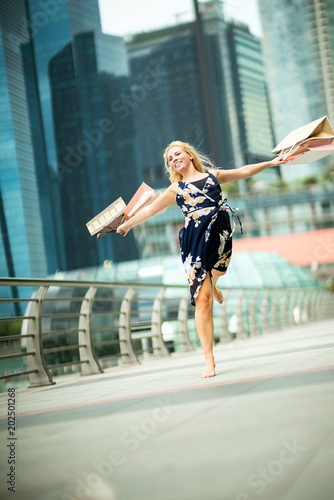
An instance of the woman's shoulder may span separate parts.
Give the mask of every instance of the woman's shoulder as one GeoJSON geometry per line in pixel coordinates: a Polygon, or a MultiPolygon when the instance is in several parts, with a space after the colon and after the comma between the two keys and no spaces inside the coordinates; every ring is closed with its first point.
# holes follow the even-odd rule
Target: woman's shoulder
{"type": "Polygon", "coordinates": [[[224,176],[225,170],[219,168],[217,169],[210,170],[210,172],[219,184],[223,184],[225,182],[224,180],[224,176]]]}
{"type": "Polygon", "coordinates": [[[167,192],[172,193],[177,194],[178,188],[178,182],[174,182],[172,183],[171,183],[169,187],[168,187],[166,191],[169,191],[167,192]]]}
{"type": "Polygon", "coordinates": [[[217,179],[217,176],[219,176],[220,170],[218,169],[210,169],[209,174],[210,176],[210,174],[217,179]]]}

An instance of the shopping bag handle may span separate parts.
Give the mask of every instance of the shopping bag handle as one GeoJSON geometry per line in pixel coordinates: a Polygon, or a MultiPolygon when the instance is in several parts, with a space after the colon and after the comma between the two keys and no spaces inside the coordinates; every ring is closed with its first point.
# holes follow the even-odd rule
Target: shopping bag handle
{"type": "Polygon", "coordinates": [[[303,156],[304,153],[299,153],[301,154],[294,155],[284,158],[284,161],[289,162],[287,161],[291,161],[301,156],[303,156]]]}

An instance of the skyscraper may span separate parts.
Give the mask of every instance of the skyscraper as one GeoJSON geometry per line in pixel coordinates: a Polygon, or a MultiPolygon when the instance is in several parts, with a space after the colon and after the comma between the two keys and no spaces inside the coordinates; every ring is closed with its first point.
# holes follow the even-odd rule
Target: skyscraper
{"type": "MultiPolygon", "coordinates": [[[[65,251],[65,242],[60,198],[59,183],[54,174],[58,175],[57,168],[57,157],[55,145],[50,87],[48,73],[48,66],[50,59],[69,43],[76,34],[94,30],[100,30],[100,20],[98,0],[87,0],[83,3],[78,0],[26,0],[28,14],[27,19],[21,18],[21,31],[31,35],[39,95],[40,110],[43,124],[47,161],[50,166],[51,190],[50,198],[52,202],[54,224],[55,242],[58,258],[58,268],[63,269],[67,267],[65,251]]],[[[12,39],[15,45],[15,38],[12,39]]],[[[46,196],[42,192],[41,196],[46,196]]]]}
{"type": "Polygon", "coordinates": [[[63,258],[60,264],[61,270],[94,265],[106,259],[120,260],[137,257],[135,243],[130,235],[125,253],[125,241],[119,237],[107,236],[97,243],[89,234],[84,224],[117,197],[123,196],[126,202],[131,197],[139,183],[137,172],[131,117],[117,122],[108,102],[121,94],[128,86],[127,66],[123,40],[118,37],[103,35],[101,29],[98,0],[88,0],[84,2],[79,0],[63,1],[53,0],[44,3],[39,0],[27,0],[30,14],[30,23],[28,27],[32,32],[43,121],[47,146],[48,161],[58,176],[59,182],[52,178],[53,202],[56,222],[56,240],[63,258]],[[114,131],[110,133],[111,127],[102,127],[110,118],[113,122],[114,131]],[[77,146],[83,149],[78,153],[77,146]]]}
{"type": "Polygon", "coordinates": [[[168,180],[164,172],[162,154],[166,146],[173,140],[180,140],[188,142],[200,147],[205,153],[211,153],[205,127],[205,116],[203,96],[201,90],[194,25],[190,23],[134,36],[128,45],[128,54],[131,74],[132,90],[141,86],[148,71],[155,72],[157,85],[153,86],[148,92],[146,98],[137,103],[133,111],[138,149],[139,162],[144,180],[155,187],[159,187],[168,184],[168,180]]]}
{"type": "Polygon", "coordinates": [[[149,64],[159,76],[160,82],[147,99],[140,102],[134,112],[140,164],[145,180],[159,186],[168,182],[163,170],[161,153],[168,143],[177,139],[189,142],[214,158],[218,166],[229,169],[241,166],[248,162],[263,161],[272,157],[271,151],[274,145],[270,113],[259,40],[243,28],[230,25],[224,21],[222,3],[218,0],[201,3],[197,21],[134,36],[128,44],[128,54],[133,85],[140,85],[145,69],[149,64]],[[198,25],[200,21],[203,45],[199,51],[198,25]],[[215,134],[215,142],[209,136],[208,119],[215,134]],[[205,99],[205,93],[210,93],[210,99],[205,99]]]}
{"type": "Polygon", "coordinates": [[[24,23],[21,19],[22,29],[26,32],[31,32],[35,57],[37,76],[40,96],[40,100],[46,141],[48,162],[56,169],[56,156],[51,103],[51,97],[48,73],[48,64],[51,58],[54,56],[69,43],[76,34],[94,30],[101,30],[100,18],[98,0],[86,0],[83,2],[79,0],[50,0],[46,2],[39,0],[27,0],[29,12],[29,21],[24,23]]]}
{"type": "Polygon", "coordinates": [[[19,0],[13,4],[9,1],[2,1],[0,5],[0,90],[1,94],[0,107],[0,199],[1,241],[4,251],[1,271],[1,275],[9,275],[19,277],[45,277],[46,273],[54,272],[58,266],[58,261],[54,235],[53,217],[50,199],[50,189],[49,174],[39,100],[31,33],[21,27],[30,22],[25,0],[19,0]]]}
{"type": "MultiPolygon", "coordinates": [[[[265,76],[260,43],[259,39],[250,33],[247,26],[228,23],[226,28],[232,89],[232,105],[237,111],[235,121],[231,120],[232,135],[238,137],[240,150],[243,164],[247,164],[265,161],[272,157],[272,150],[275,145],[265,76]]],[[[265,177],[275,177],[275,169],[268,169],[261,175],[265,177]]]]}
{"type": "MultiPolygon", "coordinates": [[[[292,130],[325,115],[329,116],[333,124],[334,118],[334,4],[331,0],[314,0],[310,1],[296,0],[259,0],[263,34],[263,45],[268,82],[273,114],[273,120],[277,141],[281,140],[292,130]]],[[[319,175],[320,167],[332,162],[332,157],[330,156],[316,164],[306,165],[296,165],[289,168],[288,163],[282,170],[284,178],[289,179],[315,174],[319,175]]]]}
{"type": "Polygon", "coordinates": [[[134,112],[140,164],[145,179],[158,185],[168,182],[162,170],[162,152],[169,142],[176,140],[186,141],[196,146],[203,152],[212,156],[221,167],[234,168],[234,158],[231,140],[226,94],[223,60],[223,18],[219,1],[211,2],[215,8],[215,17],[208,19],[206,11],[201,13],[202,21],[199,31],[198,22],[192,22],[152,32],[136,35],[128,44],[128,51],[132,80],[134,85],[140,84],[144,70],[149,64],[160,77],[160,83],[152,92],[147,100],[141,103],[134,112]],[[210,135],[210,129],[214,130],[214,141],[210,135]]]}
{"type": "Polygon", "coordinates": [[[98,0],[88,0],[84,2],[77,0],[19,0],[14,3],[4,0],[0,4],[0,143],[0,217],[1,229],[0,248],[2,255],[0,262],[2,275],[29,277],[43,277],[56,271],[99,264],[105,259],[124,260],[137,257],[133,235],[125,241],[120,235],[113,238],[109,235],[99,242],[90,237],[84,224],[117,197],[122,196],[127,202],[138,187],[139,180],[134,143],[131,109],[127,109],[128,118],[113,112],[115,101],[128,90],[128,73],[124,43],[121,38],[103,35],[101,31],[98,0]],[[49,69],[53,65],[53,100],[51,100],[49,69]],[[79,169],[76,149],[81,146],[82,163],[79,169]],[[64,74],[56,74],[57,68],[61,68],[64,74]],[[70,157],[70,167],[65,161],[70,157]],[[59,82],[66,86],[60,89],[59,82]]]}
{"type": "Polygon", "coordinates": [[[95,265],[107,259],[118,261],[135,259],[138,255],[132,234],[126,241],[118,235],[108,235],[98,242],[89,235],[85,223],[121,195],[127,203],[139,185],[139,178],[134,145],[134,133],[130,109],[126,109],[126,116],[115,112],[119,98],[126,93],[129,84],[128,80],[124,40],[120,38],[94,31],[75,35],[72,42],[68,44],[50,60],[49,69],[53,118],[61,196],[61,206],[63,222],[66,259],[66,268],[71,269],[95,265]]]}

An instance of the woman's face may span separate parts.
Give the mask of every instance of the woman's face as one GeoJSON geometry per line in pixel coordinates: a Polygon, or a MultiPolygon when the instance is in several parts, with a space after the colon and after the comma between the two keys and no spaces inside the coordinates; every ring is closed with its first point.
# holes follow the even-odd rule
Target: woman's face
{"type": "Polygon", "coordinates": [[[170,165],[172,169],[182,175],[186,171],[187,171],[192,164],[192,157],[179,146],[174,146],[169,149],[168,154],[168,160],[170,165]]]}

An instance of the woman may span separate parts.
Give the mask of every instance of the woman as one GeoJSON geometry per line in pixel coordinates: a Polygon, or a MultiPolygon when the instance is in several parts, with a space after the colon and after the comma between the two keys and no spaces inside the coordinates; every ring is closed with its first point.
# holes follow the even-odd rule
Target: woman
{"type": "Polygon", "coordinates": [[[268,162],[249,165],[236,169],[229,170],[215,169],[210,159],[200,154],[189,144],[179,141],[174,141],[166,149],[164,153],[165,165],[170,177],[171,184],[165,192],[154,202],[143,209],[128,221],[118,227],[117,232],[125,235],[135,226],[147,220],[177,201],[185,217],[185,224],[179,235],[182,259],[189,281],[192,303],[195,307],[195,321],[197,330],[204,353],[206,366],[201,378],[215,377],[215,365],[213,351],[214,329],[212,311],[214,298],[218,303],[223,303],[223,296],[216,286],[217,279],[226,273],[231,258],[233,230],[230,223],[230,215],[234,220],[234,211],[225,204],[226,200],[222,196],[220,185],[229,182],[249,178],[271,166],[277,166],[285,162],[281,158],[276,158],[268,162]]]}

